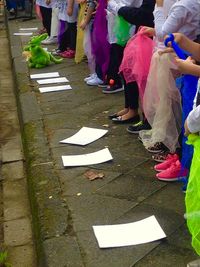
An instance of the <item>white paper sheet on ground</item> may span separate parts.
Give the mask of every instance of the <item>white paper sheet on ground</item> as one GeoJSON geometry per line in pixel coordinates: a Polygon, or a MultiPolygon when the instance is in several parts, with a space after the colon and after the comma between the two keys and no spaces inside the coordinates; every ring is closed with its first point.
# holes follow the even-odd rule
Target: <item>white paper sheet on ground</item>
{"type": "Polygon", "coordinates": [[[17,32],[12,35],[19,36],[30,36],[34,33],[30,32],[17,32]]]}
{"type": "Polygon", "coordinates": [[[37,80],[37,83],[41,85],[46,84],[62,83],[70,82],[69,81],[66,77],[60,77],[58,78],[44,79],[37,80]]]}
{"type": "Polygon", "coordinates": [[[85,127],[82,127],[77,133],[70,137],[59,142],[61,143],[74,144],[78,145],[82,145],[83,146],[93,142],[96,140],[97,140],[103,136],[108,132],[108,130],[85,127]]]}
{"type": "Polygon", "coordinates": [[[62,156],[62,159],[64,167],[80,166],[84,166],[98,164],[103,163],[109,161],[113,159],[111,154],[108,148],[106,148],[99,151],[93,153],[80,155],[76,155],[62,156]]]}
{"type": "Polygon", "coordinates": [[[136,222],[125,224],[111,225],[93,226],[93,229],[98,242],[100,248],[104,248],[119,247],[125,246],[136,245],[150,242],[161,239],[166,237],[166,236],[154,215],[144,219],[136,222]]]}
{"type": "Polygon", "coordinates": [[[25,31],[37,31],[39,29],[36,27],[32,27],[34,28],[21,28],[18,30],[25,31]]]}
{"type": "Polygon", "coordinates": [[[51,72],[49,73],[44,73],[34,74],[30,75],[30,78],[33,79],[39,79],[48,78],[59,77],[59,73],[57,72],[51,72]]]}
{"type": "Polygon", "coordinates": [[[43,93],[53,92],[66,90],[70,90],[73,88],[69,85],[61,85],[63,86],[58,86],[44,87],[39,88],[39,90],[42,94],[43,93]]]}

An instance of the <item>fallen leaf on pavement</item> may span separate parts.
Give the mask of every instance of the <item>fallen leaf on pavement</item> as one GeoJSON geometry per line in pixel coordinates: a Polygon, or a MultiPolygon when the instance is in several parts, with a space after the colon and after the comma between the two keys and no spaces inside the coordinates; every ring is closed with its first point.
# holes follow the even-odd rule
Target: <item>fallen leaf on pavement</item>
{"type": "Polygon", "coordinates": [[[105,176],[104,173],[99,173],[92,170],[89,170],[83,175],[91,181],[95,180],[96,179],[101,179],[105,176]]]}

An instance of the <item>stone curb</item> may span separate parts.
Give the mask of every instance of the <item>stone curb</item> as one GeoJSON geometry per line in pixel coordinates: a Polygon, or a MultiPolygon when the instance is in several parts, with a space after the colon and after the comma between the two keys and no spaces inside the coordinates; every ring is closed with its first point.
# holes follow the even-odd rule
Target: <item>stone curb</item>
{"type": "Polygon", "coordinates": [[[17,39],[13,39],[13,35],[15,24],[8,22],[7,26],[10,45],[10,49],[13,66],[14,77],[16,84],[16,94],[22,137],[23,146],[26,163],[27,176],[29,196],[31,207],[33,222],[33,230],[38,260],[38,267],[61,266],[59,257],[52,262],[47,259],[50,258],[50,251],[56,250],[60,243],[60,237],[68,234],[68,221],[69,213],[65,203],[61,198],[60,195],[61,190],[58,178],[56,175],[54,170],[47,139],[44,132],[44,127],[40,109],[36,97],[35,93],[31,91],[30,82],[28,75],[29,71],[26,64],[22,63],[22,58],[21,54],[22,50],[22,46],[20,42],[15,43],[17,39]],[[47,242],[52,246],[45,245],[47,242]]]}

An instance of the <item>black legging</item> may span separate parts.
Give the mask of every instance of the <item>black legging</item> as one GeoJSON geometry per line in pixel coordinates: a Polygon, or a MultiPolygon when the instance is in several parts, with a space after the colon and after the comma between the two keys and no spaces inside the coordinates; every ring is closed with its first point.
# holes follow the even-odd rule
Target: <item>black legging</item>
{"type": "Polygon", "coordinates": [[[121,86],[122,84],[120,75],[118,74],[119,72],[119,68],[122,61],[123,55],[124,47],[121,46],[115,43],[113,44],[111,44],[110,55],[110,60],[108,69],[107,74],[107,81],[110,81],[108,80],[113,79],[117,85],[121,86]]]}
{"type": "Polygon", "coordinates": [[[51,24],[52,12],[52,8],[48,8],[41,6],[40,7],[40,11],[42,16],[42,20],[43,26],[46,30],[48,34],[49,37],[51,33],[51,24]]]}
{"type": "Polygon", "coordinates": [[[77,25],[75,21],[75,23],[71,23],[67,22],[66,28],[67,27],[66,31],[62,34],[61,39],[59,46],[59,48],[61,51],[65,51],[68,48],[72,49],[70,50],[75,50],[76,46],[76,41],[77,29],[77,25]]]}
{"type": "Polygon", "coordinates": [[[139,92],[137,82],[133,82],[126,84],[125,80],[124,82],[124,86],[125,102],[125,108],[135,109],[133,110],[135,110],[139,108],[139,92]]]}

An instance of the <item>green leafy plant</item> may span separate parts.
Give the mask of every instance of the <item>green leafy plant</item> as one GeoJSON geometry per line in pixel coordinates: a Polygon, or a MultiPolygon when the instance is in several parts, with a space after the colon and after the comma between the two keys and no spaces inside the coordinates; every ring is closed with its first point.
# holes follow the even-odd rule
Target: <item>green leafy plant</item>
{"type": "Polygon", "coordinates": [[[11,264],[10,265],[7,261],[8,254],[7,251],[3,251],[1,252],[0,253],[0,267],[12,267],[11,264]]]}

